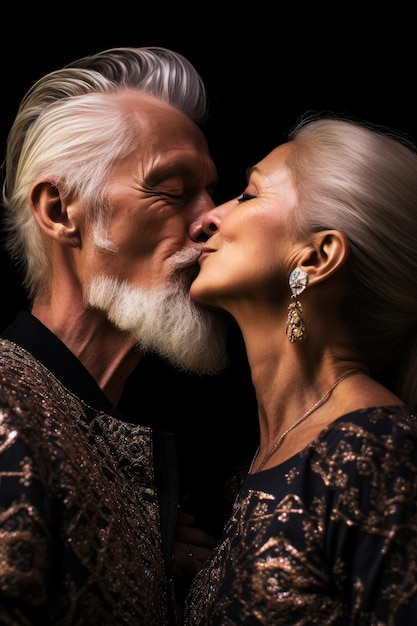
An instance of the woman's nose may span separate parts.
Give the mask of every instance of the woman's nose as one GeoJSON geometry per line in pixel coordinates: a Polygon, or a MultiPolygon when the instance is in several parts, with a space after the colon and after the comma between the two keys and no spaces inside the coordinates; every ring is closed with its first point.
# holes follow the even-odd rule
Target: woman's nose
{"type": "Polygon", "coordinates": [[[218,218],[213,214],[216,209],[212,209],[201,215],[199,219],[194,222],[191,227],[190,232],[191,239],[200,243],[204,242],[217,230],[218,218]]]}
{"type": "Polygon", "coordinates": [[[215,233],[218,229],[219,220],[216,215],[214,210],[207,213],[203,218],[202,222],[202,226],[203,232],[207,239],[215,233]]]}
{"type": "Polygon", "coordinates": [[[209,237],[215,233],[219,228],[222,220],[226,213],[231,209],[233,205],[233,201],[232,201],[219,205],[206,213],[203,218],[202,224],[204,233],[209,237]]]}
{"type": "Polygon", "coordinates": [[[192,237],[194,241],[204,242],[217,231],[224,216],[233,205],[233,201],[215,207],[204,213],[199,221],[198,226],[195,227],[192,237]]]}

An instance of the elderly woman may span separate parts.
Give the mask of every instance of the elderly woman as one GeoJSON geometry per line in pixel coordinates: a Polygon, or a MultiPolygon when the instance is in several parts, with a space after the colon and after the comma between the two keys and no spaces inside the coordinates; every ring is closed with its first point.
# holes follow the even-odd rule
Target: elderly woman
{"type": "Polygon", "coordinates": [[[190,292],[196,302],[231,314],[243,333],[259,407],[260,442],[217,548],[196,577],[187,601],[186,625],[228,625],[409,625],[417,623],[417,422],[413,415],[417,402],[417,155],[413,147],[393,135],[364,123],[320,116],[302,120],[284,143],[249,170],[248,185],[240,197],[211,210],[205,217],[205,231],[210,236],[200,254],[200,272],[190,292]]]}

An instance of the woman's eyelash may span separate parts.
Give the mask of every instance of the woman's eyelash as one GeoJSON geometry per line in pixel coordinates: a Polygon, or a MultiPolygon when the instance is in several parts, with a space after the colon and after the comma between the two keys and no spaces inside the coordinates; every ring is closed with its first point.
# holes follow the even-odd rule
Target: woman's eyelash
{"type": "Polygon", "coordinates": [[[244,193],[237,199],[239,203],[241,203],[247,201],[251,199],[256,198],[256,196],[251,194],[244,193]]]}

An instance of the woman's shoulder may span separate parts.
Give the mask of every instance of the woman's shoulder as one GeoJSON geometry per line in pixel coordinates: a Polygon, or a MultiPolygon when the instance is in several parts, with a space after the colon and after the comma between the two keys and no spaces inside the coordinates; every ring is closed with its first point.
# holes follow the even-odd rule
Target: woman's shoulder
{"type": "Polygon", "coordinates": [[[396,431],[400,429],[417,435],[417,416],[408,408],[404,404],[398,404],[369,406],[347,412],[340,416],[328,425],[324,432],[333,430],[337,431],[341,430],[345,432],[351,423],[353,429],[369,430],[380,434],[396,431]]]}
{"type": "Polygon", "coordinates": [[[374,406],[354,410],[339,417],[330,423],[310,445],[306,450],[310,449],[323,458],[345,463],[349,458],[377,458],[386,460],[390,458],[398,464],[407,460],[417,467],[417,417],[406,407],[399,404],[395,405],[374,406]]]}

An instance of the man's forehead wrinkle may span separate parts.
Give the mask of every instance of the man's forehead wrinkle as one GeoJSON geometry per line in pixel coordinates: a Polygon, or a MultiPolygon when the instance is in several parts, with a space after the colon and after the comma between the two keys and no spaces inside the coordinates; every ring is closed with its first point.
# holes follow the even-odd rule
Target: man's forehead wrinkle
{"type": "Polygon", "coordinates": [[[183,154],[185,155],[182,159],[177,151],[175,155],[169,153],[172,151],[168,151],[163,154],[156,155],[153,159],[148,161],[144,166],[143,172],[144,176],[147,180],[152,180],[155,184],[159,181],[166,180],[170,178],[180,176],[185,177],[197,173],[196,162],[195,156],[183,154]]]}

